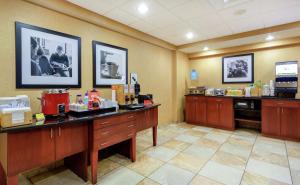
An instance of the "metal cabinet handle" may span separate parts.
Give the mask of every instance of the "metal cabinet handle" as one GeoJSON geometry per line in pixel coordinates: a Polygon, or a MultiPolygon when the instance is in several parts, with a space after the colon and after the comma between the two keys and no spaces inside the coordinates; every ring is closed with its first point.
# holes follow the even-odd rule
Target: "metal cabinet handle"
{"type": "Polygon", "coordinates": [[[133,135],[133,134],[129,134],[128,137],[134,136],[133,135]]]}
{"type": "Polygon", "coordinates": [[[128,116],[128,119],[135,117],[133,116],[128,116]]]}
{"type": "Polygon", "coordinates": [[[51,128],[50,131],[50,138],[53,139],[53,128],[51,128]]]}
{"type": "Polygon", "coordinates": [[[99,123],[102,125],[110,123],[108,122],[110,121],[107,121],[99,123]]]}
{"type": "Polygon", "coordinates": [[[281,109],[282,111],[280,112],[284,113],[284,109],[282,107],[281,109]]]}
{"type": "Polygon", "coordinates": [[[128,128],[135,126],[133,125],[129,125],[128,128]]]}
{"type": "Polygon", "coordinates": [[[110,142],[106,142],[99,145],[103,146],[106,145],[110,142]]]}
{"type": "Polygon", "coordinates": [[[105,131],[107,132],[103,132],[102,135],[106,135],[110,133],[109,131],[105,131]]]}
{"type": "Polygon", "coordinates": [[[61,136],[61,127],[58,127],[58,136],[61,136]]]}

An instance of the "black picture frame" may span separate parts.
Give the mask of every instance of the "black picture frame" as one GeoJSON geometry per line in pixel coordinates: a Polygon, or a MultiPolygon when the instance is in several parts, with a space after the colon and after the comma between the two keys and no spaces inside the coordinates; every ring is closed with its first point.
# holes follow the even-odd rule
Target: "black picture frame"
{"type": "MultiPolygon", "coordinates": [[[[17,89],[28,88],[32,89],[39,88],[81,88],[81,38],[77,36],[72,35],[56,31],[28,24],[23,23],[16,21],[15,24],[15,47],[16,53],[15,57],[16,63],[16,87],[17,89]],[[22,81],[22,73],[25,71],[22,71],[22,54],[23,50],[22,45],[22,30],[23,28],[46,33],[46,34],[50,34],[63,37],[77,41],[78,45],[77,46],[78,50],[77,51],[77,61],[78,65],[77,78],[73,78],[77,80],[77,84],[48,84],[44,83],[38,84],[28,84],[30,83],[23,84],[22,81]]],[[[76,71],[72,71],[73,75],[76,71]]]]}
{"type": "MultiPolygon", "coordinates": [[[[92,41],[92,45],[93,59],[93,87],[96,88],[111,88],[112,85],[115,85],[113,84],[101,84],[97,83],[97,51],[96,47],[99,46],[103,46],[119,50],[124,51],[126,56],[125,57],[125,64],[124,64],[126,69],[125,70],[125,83],[122,84],[128,84],[128,49],[126,48],[121,47],[105,43],[97,41],[93,40],[95,41],[92,41]]],[[[121,83],[116,83],[119,84],[121,83]]]]}
{"type": "Polygon", "coordinates": [[[250,53],[246,54],[243,54],[230,56],[226,56],[222,58],[222,84],[232,84],[249,83],[254,83],[254,53],[250,53]],[[237,58],[239,57],[250,57],[251,61],[250,60],[249,65],[251,65],[251,71],[246,74],[250,74],[251,76],[249,80],[233,81],[226,81],[224,77],[226,77],[223,75],[226,75],[224,71],[225,69],[225,63],[226,61],[224,60],[233,58],[237,58]]]}

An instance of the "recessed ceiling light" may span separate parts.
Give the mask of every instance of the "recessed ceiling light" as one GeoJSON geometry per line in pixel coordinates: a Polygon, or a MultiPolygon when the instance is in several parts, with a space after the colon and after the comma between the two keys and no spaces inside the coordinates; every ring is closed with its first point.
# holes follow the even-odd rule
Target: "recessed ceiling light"
{"type": "Polygon", "coordinates": [[[209,49],[206,45],[203,49],[203,51],[208,51],[209,49]]]}
{"type": "Polygon", "coordinates": [[[190,39],[194,38],[194,34],[192,32],[188,32],[186,35],[187,40],[188,39],[190,39]]]}
{"type": "Polygon", "coordinates": [[[147,5],[145,3],[141,3],[138,7],[138,10],[140,14],[146,14],[147,13],[149,9],[147,5]]]}
{"type": "Polygon", "coordinates": [[[224,4],[225,3],[229,2],[229,0],[224,0],[224,4]]]}
{"type": "Polygon", "coordinates": [[[274,36],[270,35],[269,34],[266,38],[266,41],[270,41],[274,39],[274,36]]]}

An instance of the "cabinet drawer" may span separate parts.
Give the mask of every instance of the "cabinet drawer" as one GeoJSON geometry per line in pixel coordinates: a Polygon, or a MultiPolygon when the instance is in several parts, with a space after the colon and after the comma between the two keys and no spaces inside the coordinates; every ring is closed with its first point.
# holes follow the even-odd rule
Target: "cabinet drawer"
{"type": "Polygon", "coordinates": [[[280,107],[295,108],[300,108],[300,101],[296,101],[282,100],[263,100],[262,102],[262,106],[269,107],[280,107]]]}
{"type": "Polygon", "coordinates": [[[94,145],[93,143],[94,149],[95,149],[99,150],[113,145],[121,142],[131,138],[136,136],[134,135],[136,134],[134,130],[125,130],[119,133],[120,134],[115,134],[105,138],[101,139],[94,140],[94,145]]]}
{"type": "Polygon", "coordinates": [[[104,118],[99,118],[101,119],[94,120],[94,125],[93,123],[94,129],[106,128],[104,127],[106,127],[117,124],[127,122],[136,120],[136,114],[134,113],[129,113],[131,114],[126,114],[117,116],[113,116],[104,118]]]}
{"type": "Polygon", "coordinates": [[[130,122],[126,122],[114,125],[109,127],[105,127],[100,129],[94,130],[94,140],[99,140],[97,139],[105,140],[114,136],[122,133],[127,131],[134,132],[136,131],[136,121],[128,121],[130,122]]]}

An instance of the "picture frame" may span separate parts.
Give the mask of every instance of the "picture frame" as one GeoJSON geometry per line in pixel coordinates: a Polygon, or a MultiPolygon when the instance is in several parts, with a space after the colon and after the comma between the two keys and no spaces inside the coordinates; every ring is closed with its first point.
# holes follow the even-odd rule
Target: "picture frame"
{"type": "Polygon", "coordinates": [[[81,88],[81,38],[79,37],[56,31],[15,21],[16,66],[16,88],[81,88]]]}
{"type": "Polygon", "coordinates": [[[222,58],[222,82],[223,84],[232,83],[253,83],[254,81],[254,56],[253,52],[248,54],[237,55],[231,56],[227,56],[222,58]]]}
{"type": "Polygon", "coordinates": [[[97,41],[92,41],[93,55],[93,87],[109,88],[113,85],[122,84],[128,84],[128,49],[120,47],[97,41]]]}

